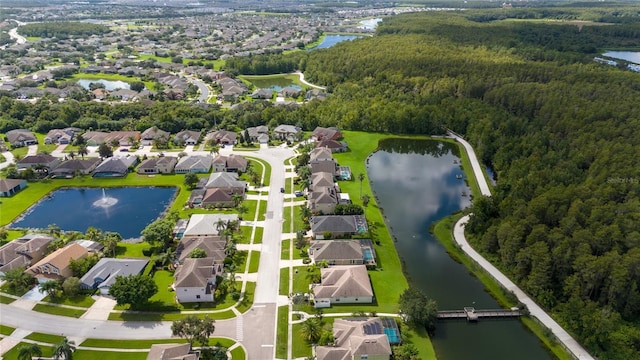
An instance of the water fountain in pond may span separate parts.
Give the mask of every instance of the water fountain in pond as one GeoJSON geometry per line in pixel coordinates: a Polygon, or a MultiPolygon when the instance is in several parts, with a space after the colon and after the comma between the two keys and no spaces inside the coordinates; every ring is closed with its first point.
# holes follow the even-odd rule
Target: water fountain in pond
{"type": "Polygon", "coordinates": [[[107,208],[112,206],[115,205],[118,201],[118,199],[116,198],[106,196],[106,194],[104,188],[102,190],[102,197],[94,202],[93,205],[97,207],[107,208]]]}

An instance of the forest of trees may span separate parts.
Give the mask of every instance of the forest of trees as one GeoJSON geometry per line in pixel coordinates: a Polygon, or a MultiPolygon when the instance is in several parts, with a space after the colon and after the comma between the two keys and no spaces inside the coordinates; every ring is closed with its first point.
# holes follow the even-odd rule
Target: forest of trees
{"type": "Polygon", "coordinates": [[[42,37],[48,38],[53,37],[60,39],[65,39],[74,36],[83,36],[87,37],[93,35],[99,35],[107,33],[111,31],[108,27],[103,25],[80,22],[53,22],[31,23],[20,27],[20,33],[25,36],[42,37]]]}
{"type": "MultiPolygon", "coordinates": [[[[468,137],[483,161],[497,172],[499,180],[492,199],[476,199],[471,209],[474,215],[468,227],[475,246],[509,275],[600,359],[640,359],[640,168],[637,154],[640,147],[640,74],[592,61],[602,49],[637,45],[640,34],[639,16],[624,8],[625,20],[609,27],[520,21],[487,21],[496,10],[451,13],[437,12],[399,15],[385,20],[374,37],[341,43],[329,49],[258,56],[227,61],[228,71],[246,74],[303,70],[308,81],[327,86],[331,95],[324,101],[312,101],[302,106],[278,106],[264,102],[244,103],[229,110],[170,102],[147,105],[137,104],[59,103],[42,101],[32,104],[0,98],[0,132],[23,126],[42,132],[54,127],[73,126],[93,130],[144,129],[153,125],[168,131],[216,127],[244,129],[248,126],[292,124],[311,131],[315,126],[336,126],[345,129],[392,133],[439,134],[449,128],[468,137]]],[[[588,16],[616,17],[613,13],[588,7],[588,16]]]]}

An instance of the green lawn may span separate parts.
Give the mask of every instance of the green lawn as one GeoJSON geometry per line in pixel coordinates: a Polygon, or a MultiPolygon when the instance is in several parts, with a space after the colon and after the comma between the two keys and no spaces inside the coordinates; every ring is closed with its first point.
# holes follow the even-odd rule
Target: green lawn
{"type": "Polygon", "coordinates": [[[0,323],[0,334],[5,335],[11,335],[11,333],[16,329],[5,325],[1,325],[0,323]]]}
{"type": "Polygon", "coordinates": [[[91,360],[95,359],[106,360],[146,360],[149,351],[137,352],[126,352],[104,351],[80,350],[74,351],[73,360],[91,360]]]}
{"type": "Polygon", "coordinates": [[[278,306],[277,321],[276,348],[276,358],[281,359],[287,359],[287,353],[288,325],[288,306],[278,306]]]}
{"type": "Polygon", "coordinates": [[[84,314],[87,310],[80,310],[61,307],[54,306],[43,304],[36,304],[33,309],[34,311],[51,314],[56,315],[71,317],[78,318],[84,314]]]}
{"type": "Polygon", "coordinates": [[[263,186],[267,186],[270,184],[271,168],[270,164],[260,159],[253,157],[244,155],[245,158],[252,161],[252,165],[254,170],[258,173],[263,175],[263,186]],[[263,166],[257,165],[256,162],[261,164],[263,166]],[[264,169],[261,168],[264,166],[264,169]]]}
{"type": "Polygon", "coordinates": [[[175,293],[171,287],[174,280],[174,273],[166,270],[156,270],[153,276],[154,281],[158,287],[158,293],[157,293],[149,299],[150,302],[155,303],[159,303],[163,305],[163,307],[177,309],[178,306],[175,300],[175,293]]]}
{"type": "Polygon", "coordinates": [[[250,240],[252,229],[252,227],[246,226],[240,226],[240,230],[241,236],[236,243],[241,244],[249,244],[251,239],[250,240]]]}
{"type": "Polygon", "coordinates": [[[39,333],[34,332],[25,337],[26,339],[52,344],[57,344],[63,341],[65,337],[63,336],[47,334],[39,333]]]}
{"type": "Polygon", "coordinates": [[[243,313],[249,310],[253,304],[253,299],[255,292],[256,283],[254,282],[247,282],[245,291],[244,296],[242,302],[235,308],[242,313],[243,313]]]}
{"type": "Polygon", "coordinates": [[[143,251],[151,249],[151,245],[147,242],[135,243],[127,243],[121,242],[117,244],[116,253],[116,258],[149,258],[144,255],[143,251]]]}
{"type": "Polygon", "coordinates": [[[109,316],[108,320],[125,321],[173,321],[182,319],[189,315],[193,315],[203,319],[206,316],[215,320],[221,320],[234,318],[235,316],[232,310],[227,310],[222,312],[208,313],[186,314],[178,312],[158,313],[150,313],[112,312],[109,316]]]}
{"type": "Polygon", "coordinates": [[[289,294],[289,268],[281,268],[280,270],[279,285],[279,295],[285,295],[285,296],[289,294]]]}
{"type": "Polygon", "coordinates": [[[437,360],[436,354],[429,337],[425,329],[423,328],[411,329],[407,327],[404,327],[400,330],[403,331],[403,339],[412,344],[418,349],[420,358],[424,360],[437,360]]]}
{"type": "MultiPolygon", "coordinates": [[[[262,242],[262,240],[264,229],[263,227],[256,227],[254,236],[254,240],[253,243],[256,244],[261,244],[262,242]]],[[[265,206],[265,213],[266,211],[266,202],[264,202],[265,206]]]]}
{"type": "MultiPolygon", "coordinates": [[[[305,293],[309,292],[309,285],[311,284],[310,277],[314,274],[319,274],[320,270],[316,267],[311,265],[309,266],[295,267],[293,277],[293,293],[305,293]]],[[[327,312],[328,308],[324,310],[327,312]]]]}
{"type": "MultiPolygon", "coordinates": [[[[170,339],[148,340],[119,340],[97,339],[87,339],[80,344],[84,347],[105,348],[139,349],[149,349],[154,344],[181,343],[187,343],[186,339],[178,338],[174,338],[170,339]]],[[[218,343],[228,348],[236,342],[230,339],[211,337],[208,343],[213,346],[218,343]]]]}
{"type": "Polygon", "coordinates": [[[291,259],[290,254],[290,242],[293,240],[282,240],[281,245],[281,259],[286,260],[287,260],[291,259]]]}
{"type": "Polygon", "coordinates": [[[46,297],[41,301],[50,303],[67,305],[81,307],[89,308],[95,301],[91,296],[87,295],[79,295],[74,297],[60,296],[53,299],[49,296],[46,297]]]}
{"type": "MultiPolygon", "coordinates": [[[[3,355],[3,359],[6,360],[18,360],[18,356],[20,347],[23,346],[27,346],[31,344],[25,342],[21,342],[4,354],[3,355]]],[[[51,347],[39,346],[42,352],[42,356],[45,357],[50,357],[52,356],[54,351],[54,347],[51,347]]],[[[79,359],[75,357],[75,352],[74,354],[74,359],[79,359]]]]}
{"type": "Polygon", "coordinates": [[[254,273],[258,271],[260,256],[260,252],[258,251],[252,251],[251,253],[249,267],[249,271],[250,273],[254,273]]]}
{"type": "Polygon", "coordinates": [[[15,299],[13,298],[1,295],[0,296],[0,303],[3,304],[9,304],[15,301],[15,299]]]}
{"type": "Polygon", "coordinates": [[[293,340],[292,349],[292,354],[293,358],[309,357],[312,353],[311,344],[307,343],[303,338],[301,334],[301,330],[302,326],[301,323],[293,324],[292,335],[293,340]]]}
{"type": "Polygon", "coordinates": [[[45,140],[46,134],[34,133],[34,134],[38,140],[38,147],[37,152],[40,153],[47,153],[49,154],[57,148],[59,146],[56,144],[45,144],[45,140]]]}
{"type": "Polygon", "coordinates": [[[230,352],[232,360],[245,360],[246,358],[246,354],[243,348],[239,346],[240,347],[237,347],[230,352]]]}

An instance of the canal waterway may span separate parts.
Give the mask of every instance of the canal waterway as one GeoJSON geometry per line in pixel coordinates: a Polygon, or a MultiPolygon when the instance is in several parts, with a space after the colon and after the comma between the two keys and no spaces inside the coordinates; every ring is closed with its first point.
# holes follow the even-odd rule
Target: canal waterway
{"type": "MultiPolygon", "coordinates": [[[[382,208],[410,283],[419,288],[428,296],[436,300],[440,309],[445,310],[461,309],[466,306],[474,306],[479,309],[499,308],[498,304],[484,289],[483,284],[462,265],[452,259],[441,244],[430,233],[430,226],[439,220],[470,205],[470,189],[465,183],[457,147],[453,144],[430,140],[387,139],[380,142],[378,151],[369,157],[367,168],[368,176],[379,205],[382,208]]],[[[538,339],[525,328],[519,320],[483,320],[477,323],[453,320],[438,322],[436,331],[432,340],[439,360],[487,359],[505,359],[538,360],[551,358],[538,339]]]]}

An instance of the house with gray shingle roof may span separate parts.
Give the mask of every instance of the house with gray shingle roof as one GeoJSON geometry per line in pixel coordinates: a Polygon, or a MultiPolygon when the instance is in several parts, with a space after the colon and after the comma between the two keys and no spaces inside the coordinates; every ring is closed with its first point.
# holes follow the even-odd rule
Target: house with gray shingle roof
{"type": "Polygon", "coordinates": [[[2,178],[0,181],[0,197],[10,197],[14,195],[18,192],[23,189],[27,186],[27,181],[23,179],[6,179],[2,178]]]}
{"type": "Polygon", "coordinates": [[[225,249],[226,245],[226,241],[220,236],[205,236],[203,237],[182,237],[176,249],[176,254],[180,263],[182,263],[185,259],[189,257],[190,253],[197,248],[202,249],[206,254],[208,258],[212,258],[217,263],[222,263],[226,257],[225,249]]]}
{"type": "Polygon", "coordinates": [[[178,160],[176,157],[166,156],[161,156],[163,157],[149,158],[145,160],[138,166],[137,171],[138,174],[169,174],[173,172],[178,160]]]}
{"type": "Polygon", "coordinates": [[[123,177],[127,175],[129,171],[130,167],[134,166],[137,162],[137,157],[133,156],[129,156],[125,157],[111,157],[106,159],[96,167],[92,173],[92,177],[123,177]]]}
{"type": "Polygon", "coordinates": [[[184,130],[176,134],[174,138],[174,144],[179,145],[196,145],[200,139],[201,133],[197,131],[188,130],[184,130]]]}
{"type": "Polygon", "coordinates": [[[291,141],[296,141],[298,134],[302,132],[302,129],[296,126],[283,124],[284,125],[278,125],[273,131],[274,137],[280,140],[291,141]]]}
{"type": "Polygon", "coordinates": [[[352,236],[361,233],[365,233],[368,229],[364,216],[358,215],[328,215],[324,216],[315,216],[311,218],[311,229],[315,239],[323,240],[328,235],[332,238],[343,238],[347,236],[352,236]]]}
{"type": "Polygon", "coordinates": [[[369,239],[356,239],[352,240],[326,240],[312,241],[308,250],[310,256],[314,263],[325,261],[330,265],[375,265],[375,253],[372,241],[369,239]]]}
{"type": "Polygon", "coordinates": [[[188,155],[180,159],[176,165],[174,171],[179,174],[194,173],[208,173],[212,166],[213,158],[209,155],[188,155]]]}
{"type": "Polygon", "coordinates": [[[213,302],[216,285],[216,277],[222,274],[223,268],[222,264],[216,264],[212,258],[186,258],[181,266],[179,266],[175,273],[173,286],[175,290],[176,300],[181,303],[192,302],[213,302]]]}
{"type": "Polygon", "coordinates": [[[248,164],[248,160],[242,156],[233,154],[228,155],[230,156],[218,155],[213,161],[213,171],[216,172],[239,172],[237,171],[245,172],[247,168],[248,164]]]}
{"type": "Polygon", "coordinates": [[[17,162],[17,168],[20,169],[34,168],[39,166],[43,166],[50,170],[54,168],[62,161],[58,158],[48,154],[38,154],[36,155],[30,155],[26,156],[22,159],[17,162]]]}
{"type": "Polygon", "coordinates": [[[99,289],[101,295],[108,295],[110,286],[115,282],[117,276],[128,276],[140,274],[146,266],[149,260],[145,259],[125,259],[101,258],[80,280],[80,287],[86,290],[95,289],[99,289]]]}
{"type": "Polygon", "coordinates": [[[84,174],[88,174],[92,172],[101,162],[100,158],[87,158],[85,159],[72,159],[63,161],[54,168],[49,174],[53,177],[74,177],[77,173],[84,174]]]}
{"type": "MultiPolygon", "coordinates": [[[[386,325],[391,321],[396,322],[392,319],[383,322],[383,319],[375,317],[376,318],[357,318],[335,319],[333,325],[333,333],[335,341],[334,346],[318,346],[316,349],[316,356],[317,360],[325,360],[382,359],[387,360],[391,358],[392,352],[389,339],[385,333],[386,325]]],[[[397,325],[393,327],[397,332],[397,325]]]]}
{"type": "Polygon", "coordinates": [[[16,147],[20,147],[32,145],[36,145],[38,142],[36,137],[31,131],[24,129],[17,129],[8,131],[5,135],[8,141],[11,146],[16,147]]]}
{"type": "Polygon", "coordinates": [[[373,291],[365,265],[354,265],[352,266],[335,266],[321,269],[321,283],[313,285],[312,289],[314,305],[315,308],[324,308],[329,307],[333,304],[373,303],[373,291]]]}
{"type": "Polygon", "coordinates": [[[157,139],[164,139],[167,141],[169,140],[170,134],[169,132],[159,129],[156,125],[147,129],[141,133],[140,137],[140,141],[142,145],[152,145],[153,141],[157,139]]]}
{"type": "Polygon", "coordinates": [[[222,219],[225,223],[228,221],[238,221],[238,214],[192,214],[183,235],[184,237],[195,236],[215,236],[220,234],[217,225],[218,221],[222,219]]]}
{"type": "Polygon", "coordinates": [[[187,343],[177,344],[153,344],[150,349],[149,353],[146,359],[149,360],[198,360],[199,357],[197,353],[191,353],[191,345],[187,343]]]}

